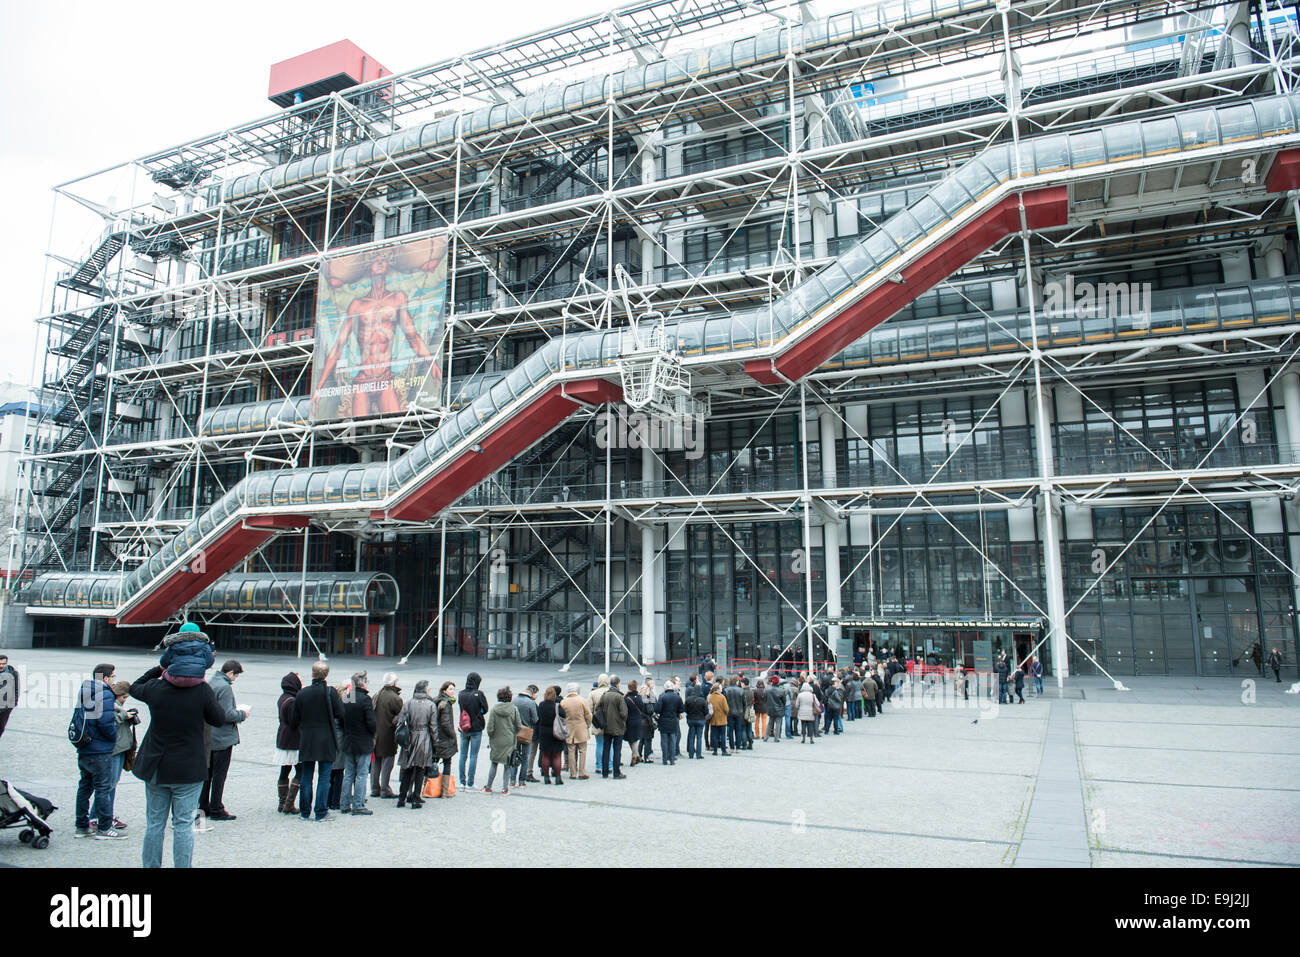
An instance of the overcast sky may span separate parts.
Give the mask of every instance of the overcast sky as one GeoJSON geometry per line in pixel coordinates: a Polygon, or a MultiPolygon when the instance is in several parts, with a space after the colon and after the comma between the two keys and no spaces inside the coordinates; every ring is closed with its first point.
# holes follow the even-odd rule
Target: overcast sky
{"type": "Polygon", "coordinates": [[[276,108],[266,100],[269,64],[347,37],[395,73],[613,7],[609,0],[563,0],[559,4],[520,0],[418,3],[315,0],[307,2],[228,0],[219,5],[166,2],[89,2],[0,0],[0,98],[0,167],[5,191],[3,228],[0,232],[0,283],[6,305],[0,313],[0,378],[29,379],[36,338],[33,317],[49,310],[42,285],[55,184],[272,112],[276,108]]]}

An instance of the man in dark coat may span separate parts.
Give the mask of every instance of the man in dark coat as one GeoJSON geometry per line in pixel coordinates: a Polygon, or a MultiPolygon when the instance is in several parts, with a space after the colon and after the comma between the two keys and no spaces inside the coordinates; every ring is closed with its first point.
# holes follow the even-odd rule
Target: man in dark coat
{"type": "MultiPolygon", "coordinates": [[[[1272,650],[1267,660],[1268,665],[1273,671],[1275,675],[1275,681],[1280,682],[1280,677],[1281,655],[1278,649],[1275,646],[1272,650]]],[[[0,670],[3,666],[3,662],[0,662],[0,670]]],[[[0,724],[0,731],[4,726],[0,724]]]]}
{"type": "Polygon", "coordinates": [[[313,773],[318,773],[314,811],[316,821],[326,820],[330,777],[338,755],[342,726],[343,704],[338,693],[326,684],[330,666],[326,662],[318,661],[312,664],[312,683],[295,696],[291,726],[300,733],[299,757],[301,764],[300,814],[304,820],[312,816],[313,773]]]}
{"type": "Polygon", "coordinates": [[[151,717],[147,732],[138,750],[132,773],[145,782],[147,820],[142,852],[142,863],[145,868],[160,868],[167,819],[170,813],[173,825],[173,861],[177,868],[191,867],[193,844],[193,824],[208,765],[205,725],[224,727],[230,719],[218,703],[211,686],[204,682],[191,683],[185,676],[173,677],[158,666],[146,672],[131,685],[130,695],[148,705],[151,717]]]}
{"type": "Polygon", "coordinates": [[[223,801],[225,784],[233,754],[233,747],[239,743],[238,723],[244,720],[248,712],[237,707],[232,686],[243,670],[240,661],[232,659],[222,665],[220,671],[209,680],[218,704],[226,714],[228,724],[212,732],[209,747],[209,770],[200,797],[199,807],[212,821],[232,821],[237,817],[225,809],[223,801]]]}
{"type": "Polygon", "coordinates": [[[705,723],[708,717],[708,703],[699,676],[692,676],[690,684],[686,690],[683,706],[688,728],[687,749],[689,758],[702,759],[705,723]]]}
{"type": "Polygon", "coordinates": [[[374,761],[371,767],[370,796],[390,799],[398,796],[391,790],[390,781],[397,751],[395,736],[395,722],[403,707],[403,701],[396,674],[389,673],[384,676],[384,686],[373,701],[376,726],[374,761]]]}
{"type": "Polygon", "coordinates": [[[9,665],[8,657],[0,653],[0,736],[4,734],[5,727],[12,711],[18,704],[20,688],[19,683],[19,676],[13,667],[9,665]]]}
{"type": "Polygon", "coordinates": [[[659,727],[661,738],[661,763],[675,765],[680,735],[679,717],[684,713],[684,703],[673,682],[669,681],[664,691],[656,701],[654,708],[659,720],[659,727]]]}
{"type": "Polygon", "coordinates": [[[367,781],[371,756],[375,744],[377,721],[373,704],[367,690],[368,676],[365,671],[353,674],[348,698],[343,707],[343,735],[341,748],[344,771],[343,785],[341,795],[343,814],[369,815],[374,812],[365,807],[367,781]]]}
{"type": "Polygon", "coordinates": [[[609,757],[612,749],[613,761],[612,765],[613,777],[617,779],[627,778],[621,771],[621,754],[623,738],[627,728],[628,705],[619,685],[620,678],[616,675],[611,675],[609,679],[609,691],[601,696],[598,705],[604,712],[605,725],[603,731],[602,753],[604,770],[601,777],[609,778],[611,770],[609,757]]]}

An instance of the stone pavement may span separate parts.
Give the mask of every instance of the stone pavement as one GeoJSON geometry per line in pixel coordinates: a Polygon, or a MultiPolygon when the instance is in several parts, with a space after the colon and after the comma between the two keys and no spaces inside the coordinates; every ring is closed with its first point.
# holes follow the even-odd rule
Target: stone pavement
{"type": "MultiPolygon", "coordinates": [[[[810,744],[760,742],[738,756],[629,768],[627,781],[594,779],[558,787],[535,784],[506,796],[463,792],[414,812],[371,798],[372,817],[309,823],[275,813],[274,741],[280,678],[290,669],[308,675],[311,661],[242,652],[245,674],[235,683],[237,699],[253,707],[230,773],[225,804],[239,818],[195,836],[197,866],[509,864],[583,864],[593,860],[593,847],[657,860],[661,850],[687,843],[702,856],[733,863],[738,845],[750,865],[806,864],[813,835],[818,863],[962,866],[1116,866],[1295,865],[1300,863],[1300,700],[1269,680],[1244,689],[1240,679],[1125,678],[1131,692],[1116,692],[1102,679],[1071,679],[1062,698],[1049,683],[1045,697],[994,709],[932,695],[911,695],[908,707],[889,706],[882,718],[846,723],[846,733],[810,744]]],[[[46,852],[20,846],[16,831],[0,831],[0,866],[138,866],[143,827],[144,787],[128,773],[118,787],[117,814],[131,825],[123,842],[72,841],[72,807],[77,778],[74,753],[64,736],[72,700],[45,707],[30,698],[14,713],[0,744],[0,776],[56,802],[56,835],[46,852]]],[[[499,685],[593,683],[594,668],[559,674],[553,666],[449,657],[439,669],[426,656],[399,667],[394,659],[333,659],[331,681],[339,683],[364,666],[376,691],[386,670],[396,671],[407,697],[420,677],[436,685],[477,669],[490,699],[499,685]]],[[[95,662],[113,662],[120,677],[131,681],[157,660],[141,650],[75,649],[14,650],[11,663],[24,670],[27,689],[70,695],[95,662]]],[[[475,782],[481,787],[489,768],[484,747],[475,782]]]]}

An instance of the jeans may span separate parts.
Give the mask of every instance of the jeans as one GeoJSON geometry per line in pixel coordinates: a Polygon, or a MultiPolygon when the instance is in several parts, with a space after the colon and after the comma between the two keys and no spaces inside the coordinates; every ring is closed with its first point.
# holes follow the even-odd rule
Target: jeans
{"type": "Polygon", "coordinates": [[[594,741],[593,747],[597,773],[605,774],[608,768],[608,761],[603,741],[604,735],[602,731],[601,733],[595,734],[591,740],[594,741]]]}
{"type": "Polygon", "coordinates": [[[122,752],[111,756],[110,777],[110,802],[115,812],[115,801],[117,785],[123,772],[126,752],[122,752]]]}
{"type": "Polygon", "coordinates": [[[621,773],[621,754],[623,742],[623,736],[606,732],[602,737],[602,745],[601,758],[606,770],[602,771],[602,775],[608,775],[611,771],[615,774],[621,773]],[[612,750],[612,767],[610,756],[612,750]]]}
{"type": "Polygon", "coordinates": [[[660,729],[662,760],[666,762],[675,762],[680,734],[678,731],[671,731],[660,729]]]}
{"type": "Polygon", "coordinates": [[[75,818],[75,829],[88,830],[93,798],[93,812],[101,831],[111,830],[113,823],[113,780],[112,771],[113,759],[110,754],[88,754],[79,751],[78,764],[80,779],[76,795],[75,818]]]}
{"type": "Polygon", "coordinates": [[[301,763],[300,814],[305,819],[311,816],[313,809],[312,803],[313,789],[313,772],[317,774],[315,806],[314,810],[317,821],[327,816],[327,806],[333,762],[316,762],[305,761],[301,763]]]}
{"type": "Polygon", "coordinates": [[[1043,684],[1041,676],[1035,676],[1034,680],[1035,682],[1036,692],[1039,696],[1043,694],[1043,684]]]}
{"type": "Polygon", "coordinates": [[[653,730],[647,731],[643,730],[639,743],[639,755],[642,760],[650,760],[653,752],[653,730]]]}
{"type": "Polygon", "coordinates": [[[715,752],[721,750],[725,755],[727,752],[727,731],[728,729],[726,725],[710,725],[711,737],[710,748],[715,752]]]}
{"type": "Polygon", "coordinates": [[[459,749],[460,753],[459,770],[459,785],[464,788],[472,788],[474,776],[477,768],[479,749],[483,732],[481,731],[459,732],[459,749]],[[468,762],[468,777],[467,774],[467,760],[468,762]]]}
{"type": "Polygon", "coordinates": [[[1010,703],[1007,696],[1007,683],[1005,679],[999,681],[998,687],[999,691],[998,702],[1000,704],[1010,703]]]}
{"type": "Polygon", "coordinates": [[[344,773],[342,795],[342,807],[360,810],[364,808],[367,796],[367,781],[371,757],[370,753],[363,754],[343,754],[344,773]]]}
{"type": "Polygon", "coordinates": [[[745,724],[743,716],[732,714],[728,716],[727,731],[728,742],[732,750],[744,747],[746,743],[743,729],[745,724]]]}
{"type": "Polygon", "coordinates": [[[485,789],[490,791],[495,778],[498,767],[502,769],[502,793],[508,792],[512,770],[508,763],[490,763],[489,774],[486,784],[485,789]]]}
{"type": "Polygon", "coordinates": [[[785,733],[787,738],[792,737],[792,704],[787,704],[785,714],[785,733]]]}
{"type": "Polygon", "coordinates": [[[208,815],[225,811],[223,802],[224,788],[233,753],[233,747],[209,751],[208,776],[204,783],[200,794],[199,807],[208,815]]]}
{"type": "Polygon", "coordinates": [[[203,781],[186,784],[164,784],[146,783],[146,826],[142,850],[142,867],[159,869],[162,865],[162,854],[167,818],[170,811],[173,828],[173,860],[175,868],[188,868],[192,867],[193,843],[193,825],[203,781]]]}
{"type": "Polygon", "coordinates": [[[768,724],[766,730],[765,738],[772,738],[779,741],[781,739],[783,720],[780,714],[768,715],[768,724]]]}
{"type": "Polygon", "coordinates": [[[688,727],[687,744],[688,758],[698,758],[702,756],[705,721],[688,719],[687,723],[688,727]]]}

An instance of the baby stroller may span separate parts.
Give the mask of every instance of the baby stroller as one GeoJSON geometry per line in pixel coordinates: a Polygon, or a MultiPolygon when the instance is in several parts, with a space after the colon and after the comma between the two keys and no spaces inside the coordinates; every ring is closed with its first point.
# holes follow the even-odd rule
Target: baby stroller
{"type": "Polygon", "coordinates": [[[42,850],[47,848],[53,828],[44,821],[57,808],[48,800],[22,791],[0,779],[0,829],[22,827],[18,837],[22,843],[31,845],[35,849],[42,850]]]}

